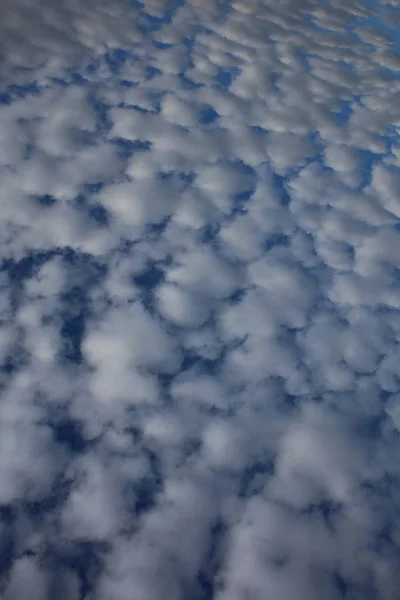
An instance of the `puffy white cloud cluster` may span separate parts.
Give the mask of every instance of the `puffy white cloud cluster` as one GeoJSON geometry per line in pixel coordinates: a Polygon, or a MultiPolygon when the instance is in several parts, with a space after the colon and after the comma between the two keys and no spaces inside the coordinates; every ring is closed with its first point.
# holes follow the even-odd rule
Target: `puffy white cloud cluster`
{"type": "Polygon", "coordinates": [[[397,600],[399,587],[400,515],[400,269],[397,261],[400,254],[400,40],[395,24],[400,14],[395,2],[287,0],[185,0],[38,1],[5,0],[0,25],[0,243],[0,596],[6,600],[59,598],[63,600],[397,600]]]}

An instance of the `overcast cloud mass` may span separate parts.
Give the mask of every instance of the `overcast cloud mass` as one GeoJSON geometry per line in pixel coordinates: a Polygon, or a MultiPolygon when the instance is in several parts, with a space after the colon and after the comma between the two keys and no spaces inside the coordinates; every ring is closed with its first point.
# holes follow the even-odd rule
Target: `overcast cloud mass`
{"type": "Polygon", "coordinates": [[[400,582],[400,7],[397,0],[84,0],[2,0],[0,34],[0,597],[7,600],[399,600],[400,582]]]}

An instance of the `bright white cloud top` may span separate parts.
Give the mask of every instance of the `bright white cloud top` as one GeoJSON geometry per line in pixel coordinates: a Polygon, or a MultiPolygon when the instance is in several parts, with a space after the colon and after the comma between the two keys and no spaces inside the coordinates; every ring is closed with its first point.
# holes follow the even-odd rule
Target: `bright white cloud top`
{"type": "Polygon", "coordinates": [[[87,0],[4,1],[0,29],[0,229],[1,251],[0,292],[0,596],[10,600],[398,600],[400,578],[400,11],[397,2],[290,0],[87,0]]]}

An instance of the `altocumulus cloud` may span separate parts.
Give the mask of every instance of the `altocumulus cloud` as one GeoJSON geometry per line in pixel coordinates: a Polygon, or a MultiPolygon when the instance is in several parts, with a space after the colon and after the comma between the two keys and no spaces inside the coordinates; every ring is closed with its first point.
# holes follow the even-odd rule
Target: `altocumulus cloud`
{"type": "Polygon", "coordinates": [[[400,583],[400,268],[400,43],[398,2],[323,0],[142,0],[38,0],[3,0],[0,30],[0,245],[0,596],[10,600],[397,600],[400,583]]]}

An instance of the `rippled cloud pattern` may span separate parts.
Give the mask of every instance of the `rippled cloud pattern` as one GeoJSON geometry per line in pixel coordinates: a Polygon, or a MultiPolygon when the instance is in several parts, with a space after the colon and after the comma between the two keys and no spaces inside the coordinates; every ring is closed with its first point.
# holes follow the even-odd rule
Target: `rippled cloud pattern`
{"type": "Polygon", "coordinates": [[[0,35],[0,596],[8,600],[399,600],[400,579],[400,8],[397,0],[142,0],[3,0],[0,35]]]}

